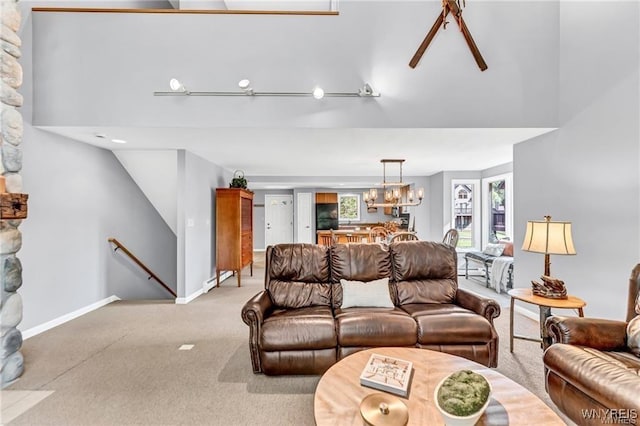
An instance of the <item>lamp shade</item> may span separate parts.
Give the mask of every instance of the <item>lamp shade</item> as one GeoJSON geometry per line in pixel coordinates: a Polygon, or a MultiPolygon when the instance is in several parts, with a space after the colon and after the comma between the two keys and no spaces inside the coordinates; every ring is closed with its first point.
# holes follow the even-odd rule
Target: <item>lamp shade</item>
{"type": "Polygon", "coordinates": [[[572,227],[571,222],[552,222],[549,216],[545,216],[545,221],[528,221],[522,250],[547,254],[570,255],[575,255],[576,253],[572,238],[572,227]]]}

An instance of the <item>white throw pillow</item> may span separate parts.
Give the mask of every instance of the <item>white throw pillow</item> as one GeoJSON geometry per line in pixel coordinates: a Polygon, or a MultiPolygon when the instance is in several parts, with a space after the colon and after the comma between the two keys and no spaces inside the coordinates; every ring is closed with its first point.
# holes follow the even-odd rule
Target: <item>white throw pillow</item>
{"type": "Polygon", "coordinates": [[[640,357],[640,316],[637,316],[628,323],[627,328],[627,345],[631,351],[631,352],[640,357]]]}
{"type": "Polygon", "coordinates": [[[484,254],[497,257],[502,255],[505,248],[505,245],[501,244],[495,244],[489,243],[485,248],[483,251],[484,254]]]}
{"type": "Polygon", "coordinates": [[[390,296],[388,282],[389,284],[389,277],[384,278],[368,282],[356,281],[352,281],[341,279],[340,281],[343,292],[342,308],[355,307],[386,307],[393,308],[394,306],[390,296]]]}

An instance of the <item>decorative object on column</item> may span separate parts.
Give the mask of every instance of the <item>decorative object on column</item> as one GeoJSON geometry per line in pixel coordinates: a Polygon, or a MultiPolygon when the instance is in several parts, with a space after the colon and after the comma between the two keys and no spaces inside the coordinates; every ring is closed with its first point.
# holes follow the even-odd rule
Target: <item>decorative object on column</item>
{"type": "Polygon", "coordinates": [[[22,149],[23,127],[22,116],[18,109],[23,103],[23,96],[17,92],[22,83],[22,68],[18,61],[21,55],[21,39],[16,35],[22,21],[16,0],[2,0],[1,9],[2,37],[2,49],[0,73],[0,95],[1,107],[0,118],[2,125],[0,136],[0,282],[2,298],[0,309],[0,324],[1,344],[0,349],[1,365],[0,384],[4,387],[22,375],[23,369],[23,356],[20,351],[23,337],[17,327],[21,321],[23,312],[21,296],[17,291],[22,284],[22,266],[16,254],[21,249],[22,237],[19,227],[22,221],[27,215],[27,194],[20,194],[22,187],[22,181],[20,173],[22,166],[22,149]]]}
{"type": "Polygon", "coordinates": [[[543,284],[532,280],[532,291],[534,295],[555,299],[567,299],[567,292],[563,281],[552,277],[550,273],[550,254],[569,255],[575,255],[576,253],[572,239],[571,222],[551,222],[551,216],[545,216],[545,221],[528,221],[522,250],[527,251],[541,253],[545,254],[545,260],[544,273],[541,277],[543,284]]]}
{"type": "Polygon", "coordinates": [[[231,188],[236,188],[247,189],[247,181],[242,170],[237,170],[234,172],[234,176],[229,186],[231,188]]]}

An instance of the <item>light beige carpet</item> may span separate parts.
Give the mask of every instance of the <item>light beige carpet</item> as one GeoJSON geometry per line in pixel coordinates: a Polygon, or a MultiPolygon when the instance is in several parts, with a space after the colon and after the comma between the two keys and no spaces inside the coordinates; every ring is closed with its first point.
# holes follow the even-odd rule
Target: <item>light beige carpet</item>
{"type": "MultiPolygon", "coordinates": [[[[252,374],[248,348],[248,327],[241,321],[240,312],[243,303],[263,287],[264,270],[258,264],[251,279],[245,271],[242,288],[237,288],[234,277],[187,305],[176,305],[168,301],[123,301],[113,303],[25,341],[23,348],[25,371],[24,376],[6,390],[54,391],[8,424],[15,425],[313,425],[313,393],[319,378],[306,376],[270,377],[252,374]],[[191,350],[180,350],[181,345],[194,345],[191,350]]],[[[501,337],[499,371],[524,386],[553,407],[546,395],[543,382],[542,351],[537,343],[517,341],[514,354],[508,353],[508,312],[505,308],[495,324],[501,337]]],[[[538,333],[537,323],[520,316],[517,320],[518,332],[534,334],[538,333]]],[[[472,288],[478,284],[466,283],[461,278],[461,285],[472,288]]]]}

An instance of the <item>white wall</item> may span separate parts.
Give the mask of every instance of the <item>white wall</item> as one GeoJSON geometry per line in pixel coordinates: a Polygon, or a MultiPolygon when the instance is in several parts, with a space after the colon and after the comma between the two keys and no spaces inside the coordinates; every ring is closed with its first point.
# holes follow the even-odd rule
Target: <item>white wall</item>
{"type": "Polygon", "coordinates": [[[22,260],[24,285],[19,290],[24,302],[24,318],[19,328],[24,331],[114,295],[124,299],[159,299],[172,297],[120,252],[114,253],[107,239],[112,236],[122,243],[174,290],[176,286],[176,237],[111,152],[93,147],[35,129],[25,121],[24,143],[23,191],[29,194],[29,218],[22,224],[23,248],[17,255],[22,260]]]}
{"type": "MultiPolygon", "coordinates": [[[[582,298],[587,302],[586,315],[624,320],[627,299],[627,284],[630,271],[639,260],[640,244],[638,237],[640,233],[639,118],[639,21],[638,2],[562,2],[560,6],[560,40],[559,106],[561,125],[560,130],[514,146],[515,235],[516,287],[529,287],[531,279],[537,279],[543,270],[543,254],[520,252],[527,220],[538,219],[550,214],[554,219],[572,221],[577,256],[551,256],[551,274],[564,280],[570,293],[582,298]]],[[[561,314],[571,314],[567,310],[557,312],[561,314]]]]}
{"type": "Polygon", "coordinates": [[[177,150],[116,150],[114,154],[160,215],[175,235],[177,231],[177,202],[176,198],[177,190],[177,150]]]}
{"type": "Polygon", "coordinates": [[[178,150],[178,281],[178,297],[188,299],[203,289],[203,282],[215,275],[215,243],[215,189],[219,187],[228,187],[228,183],[232,177],[232,173],[185,150],[178,150]]]}
{"type": "Polygon", "coordinates": [[[90,146],[42,131],[32,126],[33,92],[33,59],[30,14],[25,12],[23,20],[21,64],[23,68],[24,82],[20,91],[24,97],[24,104],[21,110],[24,119],[23,164],[23,191],[29,194],[29,217],[22,224],[23,245],[18,255],[23,265],[23,286],[19,289],[24,305],[24,317],[19,327],[23,332],[114,295],[127,299],[143,298],[148,299],[171,298],[169,294],[120,253],[114,253],[106,238],[116,237],[173,289],[176,285],[176,237],[110,151],[90,146]]]}

